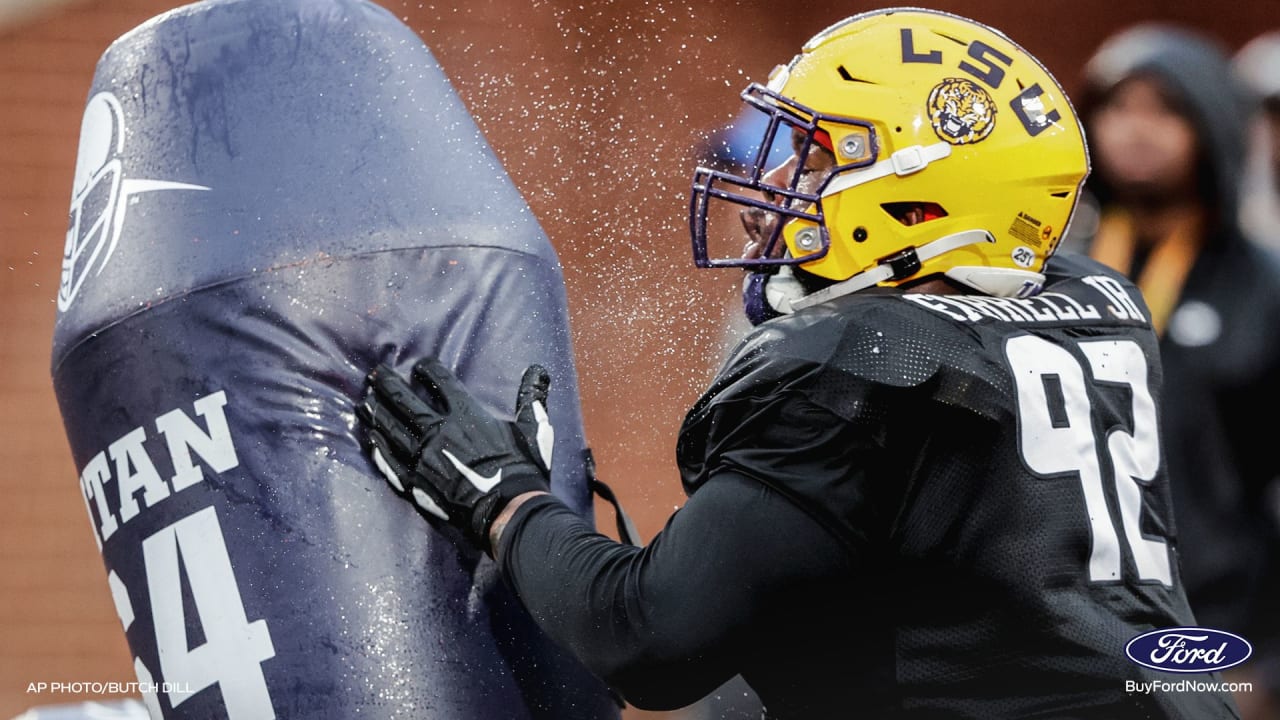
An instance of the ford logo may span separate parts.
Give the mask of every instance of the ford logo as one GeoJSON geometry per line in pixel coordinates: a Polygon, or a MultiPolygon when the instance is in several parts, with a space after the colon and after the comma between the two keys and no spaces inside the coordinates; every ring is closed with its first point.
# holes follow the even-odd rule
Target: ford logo
{"type": "Polygon", "coordinates": [[[1126,645],[1125,652],[1130,660],[1140,665],[1165,672],[1182,673],[1207,673],[1239,665],[1249,658],[1253,651],[1252,645],[1242,637],[1228,632],[1208,628],[1194,627],[1179,627],[1155,630],[1134,637],[1126,645]]]}

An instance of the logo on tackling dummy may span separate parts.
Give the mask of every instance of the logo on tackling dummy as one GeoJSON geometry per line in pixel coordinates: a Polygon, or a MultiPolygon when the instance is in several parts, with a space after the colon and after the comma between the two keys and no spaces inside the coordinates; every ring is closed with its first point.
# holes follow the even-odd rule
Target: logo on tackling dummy
{"type": "Polygon", "coordinates": [[[993,101],[987,91],[975,83],[964,78],[947,78],[931,90],[927,103],[931,124],[939,138],[953,145],[976,143],[986,138],[994,128],[996,111],[993,101]]]}
{"type": "Polygon", "coordinates": [[[91,271],[100,274],[113,254],[119,241],[130,202],[143,193],[165,190],[210,190],[204,186],[169,181],[125,177],[123,158],[126,135],[123,112],[118,99],[108,91],[93,96],[86,105],[81,131],[57,303],[60,311],[68,310],[91,271]]]}
{"type": "Polygon", "coordinates": [[[1192,627],[1179,627],[1152,631],[1134,637],[1126,644],[1125,653],[1132,662],[1150,668],[1166,672],[1183,673],[1208,673],[1239,665],[1252,655],[1252,646],[1247,640],[1235,634],[1210,628],[1192,627]]]}

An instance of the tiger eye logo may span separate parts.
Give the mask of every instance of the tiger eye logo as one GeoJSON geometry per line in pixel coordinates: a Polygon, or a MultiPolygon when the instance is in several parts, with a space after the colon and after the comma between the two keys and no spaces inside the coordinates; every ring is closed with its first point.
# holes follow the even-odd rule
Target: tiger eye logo
{"type": "Polygon", "coordinates": [[[968,80],[960,78],[948,78],[931,90],[928,100],[929,117],[936,134],[943,140],[953,145],[976,143],[986,138],[994,128],[996,109],[989,95],[983,88],[968,80]]]}

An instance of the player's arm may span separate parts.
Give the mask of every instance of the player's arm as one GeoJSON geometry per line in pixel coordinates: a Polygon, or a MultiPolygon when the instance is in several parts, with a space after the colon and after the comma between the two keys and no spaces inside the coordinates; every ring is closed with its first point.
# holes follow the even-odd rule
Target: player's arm
{"type": "Polygon", "coordinates": [[[768,486],[736,473],[722,472],[697,491],[645,548],[621,544],[595,532],[581,518],[551,496],[532,497],[514,512],[496,547],[503,572],[540,626],[634,704],[647,709],[670,709],[693,703],[735,675],[753,653],[767,653],[760,629],[789,625],[812,605],[811,591],[852,572],[848,550],[824,527],[768,486]]]}
{"type": "Polygon", "coordinates": [[[514,517],[515,511],[527,501],[535,497],[550,493],[541,491],[525,492],[516,497],[505,507],[492,524],[489,531],[489,539],[490,547],[494,549],[494,559],[501,561],[498,553],[501,543],[501,538],[506,528],[514,517]]]}
{"type": "Polygon", "coordinates": [[[374,461],[392,486],[432,519],[444,520],[460,529],[468,540],[499,558],[505,575],[540,626],[636,706],[655,709],[674,708],[694,702],[733,676],[750,653],[766,652],[752,628],[771,627],[807,612],[807,590],[850,572],[847,548],[812,518],[763,483],[726,471],[711,478],[670,520],[666,528],[645,548],[617,543],[595,531],[575,513],[547,493],[550,438],[545,409],[546,377],[532,369],[522,379],[514,422],[497,419],[478,405],[457,379],[437,362],[425,361],[414,367],[422,392],[384,366],[370,375],[369,390],[359,410],[374,461]],[[498,518],[510,518],[502,532],[492,532],[498,518]]]}

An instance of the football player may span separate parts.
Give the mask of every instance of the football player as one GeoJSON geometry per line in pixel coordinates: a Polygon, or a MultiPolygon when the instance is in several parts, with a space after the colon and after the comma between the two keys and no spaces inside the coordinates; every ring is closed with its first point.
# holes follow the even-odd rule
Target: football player
{"type": "Polygon", "coordinates": [[[1076,114],[1059,84],[1036,59],[1000,32],[955,15],[919,9],[890,9],[849,17],[814,36],[794,59],[742,93],[768,119],[758,158],[743,172],[696,170],[690,207],[695,262],[703,267],[745,267],[744,306],[756,329],[733,351],[680,430],[676,455],[688,501],[643,549],[601,536],[548,492],[547,376],[532,367],[519,385],[514,420],[480,406],[442,363],[425,358],[407,380],[385,365],[373,370],[360,410],[374,462],[397,491],[489,552],[540,625],[635,705],[658,710],[691,704],[738,673],[756,690],[770,718],[917,717],[1236,718],[1231,698],[1220,692],[1142,693],[1140,683],[1170,678],[1126,659],[1126,642],[1153,628],[1195,625],[1180,582],[1177,544],[1156,419],[1162,391],[1157,344],[1142,297],[1124,277],[1086,258],[1054,254],[1090,165],[1076,114]],[[736,257],[717,256],[723,205],[738,207],[746,248],[736,257]],[[779,134],[791,142],[789,158],[774,167],[766,157],[779,134]]]}

